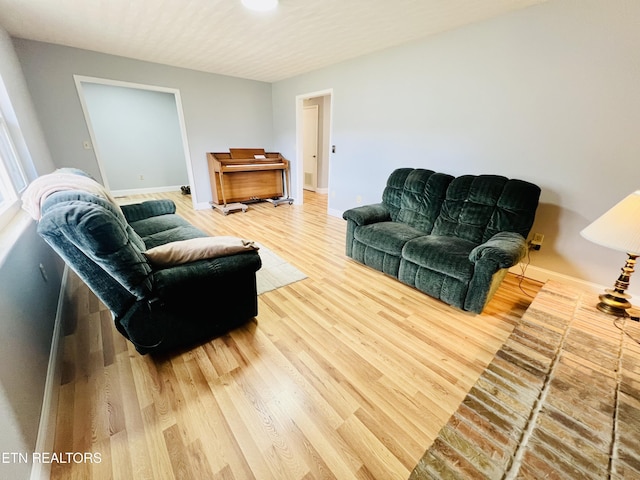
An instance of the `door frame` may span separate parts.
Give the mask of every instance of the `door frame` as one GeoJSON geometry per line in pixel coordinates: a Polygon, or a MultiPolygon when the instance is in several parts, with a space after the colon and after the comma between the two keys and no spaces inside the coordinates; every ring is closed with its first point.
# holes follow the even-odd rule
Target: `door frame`
{"type": "Polygon", "coordinates": [[[143,84],[122,81],[102,78],[79,75],[74,75],[74,80],[87,126],[89,131],[89,135],[100,173],[105,187],[109,190],[109,184],[103,160],[101,157],[96,139],[95,131],[90,117],[88,108],[82,87],[82,83],[92,83],[96,84],[159,92],[172,94],[175,100],[185,164],[186,164],[188,180],[192,191],[191,197],[194,209],[196,209],[197,201],[197,194],[195,187],[190,151],[189,150],[183,110],[180,93],[180,90],[174,88],[143,84]]]}
{"type": "MultiPolygon", "coordinates": [[[[296,96],[296,152],[295,171],[296,175],[295,182],[295,194],[294,199],[296,204],[303,204],[304,167],[303,146],[303,137],[304,133],[303,124],[303,118],[304,100],[319,97],[324,97],[329,96],[329,111],[324,111],[322,118],[319,118],[319,126],[324,124],[325,115],[328,115],[329,131],[323,133],[327,135],[328,140],[327,145],[332,145],[332,135],[333,129],[332,125],[333,115],[333,88],[327,89],[299,95],[296,96]]],[[[328,182],[330,182],[331,176],[331,159],[332,151],[328,151],[329,171],[329,177],[328,182]]]]}

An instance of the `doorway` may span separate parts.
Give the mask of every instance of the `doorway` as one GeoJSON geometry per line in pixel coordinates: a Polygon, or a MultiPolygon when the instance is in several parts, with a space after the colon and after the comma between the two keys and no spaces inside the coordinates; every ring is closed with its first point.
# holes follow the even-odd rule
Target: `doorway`
{"type": "Polygon", "coordinates": [[[312,190],[320,194],[328,194],[329,190],[331,147],[332,89],[296,96],[296,174],[295,183],[296,187],[295,196],[296,203],[303,203],[303,190],[312,190]]]}
{"type": "Polygon", "coordinates": [[[305,104],[303,111],[303,164],[304,168],[303,177],[303,188],[307,190],[316,191],[318,187],[318,154],[319,150],[318,139],[318,121],[319,107],[317,104],[311,105],[306,104],[309,100],[305,100],[305,104]]]}
{"type": "MultiPolygon", "coordinates": [[[[194,185],[179,90],[82,76],[74,76],[91,142],[85,141],[85,149],[93,149],[104,184],[116,195],[158,192],[178,189],[182,185],[194,185]]],[[[192,191],[192,202],[195,208],[197,201],[196,192],[192,191]]]]}

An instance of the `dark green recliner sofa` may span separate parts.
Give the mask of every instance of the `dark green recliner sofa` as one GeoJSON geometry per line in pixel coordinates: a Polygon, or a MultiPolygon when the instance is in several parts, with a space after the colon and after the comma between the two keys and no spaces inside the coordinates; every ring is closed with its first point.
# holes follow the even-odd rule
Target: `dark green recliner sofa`
{"type": "MultiPolygon", "coordinates": [[[[213,258],[208,258],[170,266],[158,266],[151,263],[143,252],[160,245],[208,236],[175,213],[177,208],[172,200],[155,200],[119,207],[111,199],[82,190],[67,189],[53,192],[41,201],[41,215],[37,229],[42,236],[112,312],[117,330],[129,340],[141,354],[175,351],[196,345],[223,334],[255,317],[257,312],[256,271],[261,268],[261,260],[256,250],[213,258]]],[[[71,169],[74,174],[87,176],[83,172],[71,169]]]]}
{"type": "Polygon", "coordinates": [[[400,168],[391,173],[383,193],[381,203],[357,207],[344,212],[343,217],[347,221],[346,254],[358,262],[378,270],[433,297],[462,310],[479,313],[483,310],[509,269],[520,261],[526,253],[526,238],[532,226],[540,195],[540,187],[528,182],[495,175],[468,175],[457,177],[424,169],[400,168]]]}

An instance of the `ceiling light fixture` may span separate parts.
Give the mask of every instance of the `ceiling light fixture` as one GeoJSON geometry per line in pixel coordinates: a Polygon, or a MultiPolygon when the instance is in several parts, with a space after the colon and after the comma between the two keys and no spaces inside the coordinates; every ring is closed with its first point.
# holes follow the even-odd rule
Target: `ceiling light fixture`
{"type": "Polygon", "coordinates": [[[278,4],[278,0],[242,0],[242,3],[246,8],[257,11],[266,11],[271,10],[276,8],[278,4]]]}

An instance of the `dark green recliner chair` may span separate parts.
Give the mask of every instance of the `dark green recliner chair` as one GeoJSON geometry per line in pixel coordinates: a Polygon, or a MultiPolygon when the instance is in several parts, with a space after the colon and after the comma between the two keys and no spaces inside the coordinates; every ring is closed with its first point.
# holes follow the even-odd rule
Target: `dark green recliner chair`
{"type": "MultiPolygon", "coordinates": [[[[176,205],[170,200],[155,200],[119,207],[107,198],[85,191],[69,189],[50,194],[42,202],[42,213],[37,229],[40,234],[112,312],[117,330],[129,340],[141,354],[173,351],[191,347],[223,334],[255,317],[257,313],[256,271],[261,268],[261,260],[256,250],[169,266],[157,266],[151,263],[144,254],[148,249],[178,241],[207,237],[204,233],[176,214],[176,205]]],[[[77,170],[77,175],[87,175],[77,170]]]]}
{"type": "Polygon", "coordinates": [[[344,212],[343,217],[347,221],[346,254],[357,261],[393,277],[406,284],[462,310],[478,313],[482,311],[510,268],[518,263],[526,253],[526,238],[532,226],[540,195],[540,187],[528,182],[495,175],[468,175],[457,177],[424,169],[400,168],[391,173],[383,193],[381,203],[354,208],[344,212]]]}

